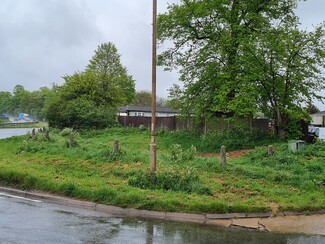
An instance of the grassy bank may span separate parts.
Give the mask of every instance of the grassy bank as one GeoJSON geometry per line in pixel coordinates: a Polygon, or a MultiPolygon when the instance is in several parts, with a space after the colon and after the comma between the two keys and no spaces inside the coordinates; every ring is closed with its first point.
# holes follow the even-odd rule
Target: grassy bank
{"type": "Polygon", "coordinates": [[[149,148],[150,134],[148,130],[115,128],[98,131],[84,131],[75,134],[76,146],[69,147],[69,131],[52,130],[48,141],[45,133],[39,133],[35,139],[25,136],[0,140],[0,184],[13,186],[18,188],[42,190],[106,204],[152,210],[167,211],[216,213],[235,212],[250,212],[267,211],[272,209],[305,211],[325,208],[325,144],[311,145],[296,153],[288,152],[286,144],[280,143],[275,144],[275,154],[271,157],[267,156],[266,147],[274,138],[252,133],[238,137],[238,133],[244,132],[229,133],[227,138],[224,134],[213,134],[205,135],[180,132],[159,132],[157,137],[158,153],[158,172],[155,184],[151,184],[151,176],[149,172],[149,148]],[[227,167],[221,167],[217,156],[202,157],[197,155],[209,152],[217,152],[223,143],[231,149],[251,148],[258,145],[254,150],[239,158],[228,158],[227,167]],[[120,151],[116,153],[111,152],[115,138],[120,141],[120,151]]]}

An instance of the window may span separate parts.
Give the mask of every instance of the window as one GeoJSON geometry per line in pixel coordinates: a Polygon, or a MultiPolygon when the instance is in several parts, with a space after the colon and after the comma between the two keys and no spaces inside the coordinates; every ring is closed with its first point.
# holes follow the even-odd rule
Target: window
{"type": "Polygon", "coordinates": [[[143,117],[144,115],[144,113],[142,112],[135,112],[135,116],[143,117]]]}

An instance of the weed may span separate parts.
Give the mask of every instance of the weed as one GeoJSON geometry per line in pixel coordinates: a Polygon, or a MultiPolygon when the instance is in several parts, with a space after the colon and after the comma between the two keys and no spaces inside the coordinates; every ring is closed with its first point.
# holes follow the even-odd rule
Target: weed
{"type": "Polygon", "coordinates": [[[211,190],[207,187],[200,184],[199,177],[190,170],[183,172],[177,171],[173,168],[169,168],[166,172],[161,172],[155,177],[155,181],[152,181],[153,177],[150,173],[148,173],[141,171],[138,172],[133,176],[129,178],[129,185],[140,188],[145,189],[160,189],[165,190],[180,191],[188,193],[195,193],[203,195],[210,195],[212,194],[211,190]]]}
{"type": "Polygon", "coordinates": [[[177,162],[188,161],[193,160],[195,155],[197,152],[195,146],[191,145],[192,146],[188,149],[184,151],[182,148],[182,146],[178,144],[173,144],[170,150],[171,155],[170,158],[173,162],[177,162]]]}

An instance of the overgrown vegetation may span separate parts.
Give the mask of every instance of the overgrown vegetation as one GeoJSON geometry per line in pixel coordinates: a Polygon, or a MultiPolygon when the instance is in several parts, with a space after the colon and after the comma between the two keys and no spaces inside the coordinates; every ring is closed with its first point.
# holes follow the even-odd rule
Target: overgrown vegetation
{"type": "Polygon", "coordinates": [[[256,130],[251,130],[244,127],[238,127],[219,131],[211,132],[206,134],[189,132],[179,131],[173,131],[166,133],[163,131],[158,132],[159,136],[159,140],[163,142],[164,145],[172,145],[177,144],[187,149],[193,146],[199,151],[204,152],[214,152],[219,151],[221,146],[225,145],[229,151],[249,148],[253,148],[257,146],[265,145],[276,142],[278,140],[274,134],[267,132],[263,132],[256,130]]]}
{"type": "Polygon", "coordinates": [[[163,211],[197,212],[212,213],[268,211],[274,206],[282,210],[295,210],[306,211],[325,208],[325,144],[317,143],[297,152],[289,152],[285,143],[274,143],[274,156],[268,156],[266,147],[271,141],[273,137],[256,139],[253,131],[250,138],[242,138],[242,134],[227,132],[208,135],[192,134],[185,132],[160,132],[157,137],[158,153],[158,171],[153,184],[149,169],[149,153],[150,131],[131,128],[110,128],[112,129],[74,131],[75,147],[68,147],[71,130],[51,130],[47,138],[46,131],[37,134],[0,140],[0,184],[25,189],[36,189],[106,204],[143,209],[163,211]],[[234,149],[244,147],[245,143],[252,149],[253,145],[250,140],[260,146],[240,158],[228,158],[227,167],[221,167],[217,156],[207,157],[197,156],[203,153],[219,151],[219,142],[227,146],[227,142],[231,142],[234,149]],[[120,147],[118,152],[113,153],[113,143],[118,138],[120,147]],[[222,141],[224,133],[228,133],[227,140],[222,141]],[[208,143],[215,143],[212,147],[208,143]]]}

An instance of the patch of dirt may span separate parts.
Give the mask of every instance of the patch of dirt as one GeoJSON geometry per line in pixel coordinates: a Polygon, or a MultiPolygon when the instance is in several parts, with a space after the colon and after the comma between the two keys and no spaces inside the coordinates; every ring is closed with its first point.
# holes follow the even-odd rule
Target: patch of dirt
{"type": "MultiPolygon", "coordinates": [[[[242,149],[244,150],[240,150],[229,152],[227,153],[227,157],[232,158],[239,158],[248,153],[254,150],[250,149],[242,149]]],[[[202,154],[198,154],[197,156],[202,157],[219,157],[220,155],[220,153],[200,153],[202,154]]]]}

